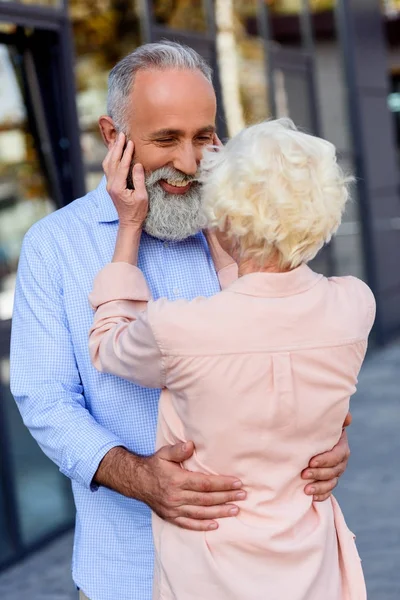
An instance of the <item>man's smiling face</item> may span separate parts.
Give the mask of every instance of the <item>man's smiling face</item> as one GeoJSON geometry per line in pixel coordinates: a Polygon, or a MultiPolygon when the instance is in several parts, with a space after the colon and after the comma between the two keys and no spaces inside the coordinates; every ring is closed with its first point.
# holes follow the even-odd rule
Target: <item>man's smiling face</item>
{"type": "Polygon", "coordinates": [[[215,132],[216,100],[213,88],[200,71],[180,70],[142,70],[137,73],[131,94],[131,113],[128,120],[127,134],[135,145],[134,161],[142,164],[146,173],[146,184],[149,195],[149,214],[144,227],[149,234],[164,239],[183,239],[197,232],[203,225],[201,214],[200,184],[194,180],[197,175],[204,147],[213,143],[213,137],[215,132]]]}
{"type": "MultiPolygon", "coordinates": [[[[135,145],[135,160],[143,165],[147,173],[165,166],[171,166],[185,175],[192,177],[196,174],[204,146],[211,143],[215,132],[216,100],[213,88],[200,71],[178,70],[147,71],[143,70],[137,73],[131,94],[131,114],[128,121],[129,133],[135,145]]],[[[166,183],[161,183],[168,193],[182,193],[182,190],[166,183]]]]}

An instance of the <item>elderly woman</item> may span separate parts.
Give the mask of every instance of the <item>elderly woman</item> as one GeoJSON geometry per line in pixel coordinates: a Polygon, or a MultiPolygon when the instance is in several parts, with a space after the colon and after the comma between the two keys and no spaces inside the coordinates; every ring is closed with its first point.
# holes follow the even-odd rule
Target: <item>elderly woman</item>
{"type": "Polygon", "coordinates": [[[300,472],[310,458],[338,442],[367,346],[367,339],[374,320],[375,301],[367,285],[352,277],[326,278],[306,266],[338,228],[348,195],[348,182],[337,165],[334,147],[328,142],[297,131],[290,121],[270,121],[245,129],[218,152],[208,152],[204,159],[204,210],[210,230],[209,241],[223,291],[212,298],[170,302],[163,299],[152,303],[148,286],[136,263],[138,236],[134,235],[147,215],[147,203],[143,170],[137,165],[134,170],[136,192],[133,202],[116,202],[121,220],[133,226],[120,228],[113,262],[99,272],[90,300],[96,311],[90,338],[90,351],[95,367],[147,387],[161,388],[157,447],[191,439],[197,450],[185,468],[208,473],[234,473],[244,482],[247,495],[238,516],[220,521],[218,529],[204,533],[184,530],[154,515],[153,527],[156,556],[154,599],[168,600],[364,600],[366,596],[363,575],[352,532],[348,530],[335,498],[318,504],[304,494],[300,472]]]}

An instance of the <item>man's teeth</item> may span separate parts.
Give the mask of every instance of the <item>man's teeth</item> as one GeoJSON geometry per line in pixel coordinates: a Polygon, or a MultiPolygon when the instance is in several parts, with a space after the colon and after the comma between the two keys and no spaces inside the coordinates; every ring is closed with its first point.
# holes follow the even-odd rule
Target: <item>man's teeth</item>
{"type": "Polygon", "coordinates": [[[170,185],[176,187],[185,187],[187,186],[189,182],[185,181],[187,182],[182,181],[166,179],[166,182],[170,185]]]}

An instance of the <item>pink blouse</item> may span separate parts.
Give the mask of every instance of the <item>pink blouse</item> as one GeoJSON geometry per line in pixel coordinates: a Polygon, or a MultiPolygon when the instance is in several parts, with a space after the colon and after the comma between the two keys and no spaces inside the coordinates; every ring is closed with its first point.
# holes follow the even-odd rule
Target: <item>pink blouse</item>
{"type": "Polygon", "coordinates": [[[153,529],[156,557],[154,600],[366,600],[366,593],[360,561],[354,541],[334,498],[316,504],[304,492],[304,482],[299,475],[312,457],[336,445],[364,357],[375,313],[375,299],[366,284],[352,277],[326,278],[304,265],[288,273],[273,274],[255,273],[236,279],[236,269],[228,266],[219,274],[223,291],[212,298],[170,302],[164,299],[153,302],[141,270],[122,262],[107,265],[97,276],[90,299],[96,313],[90,335],[90,354],[95,367],[147,387],[162,388],[160,400],[157,447],[193,439],[197,451],[184,467],[194,471],[234,475],[241,479],[248,494],[237,517],[221,519],[217,530],[204,533],[183,530],[153,515],[153,529]]]}

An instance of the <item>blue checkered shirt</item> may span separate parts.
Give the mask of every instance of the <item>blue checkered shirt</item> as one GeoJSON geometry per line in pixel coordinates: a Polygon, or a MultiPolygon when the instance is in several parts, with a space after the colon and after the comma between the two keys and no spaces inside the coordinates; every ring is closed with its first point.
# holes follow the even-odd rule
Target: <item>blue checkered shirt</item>
{"type": "MultiPolygon", "coordinates": [[[[11,387],[25,423],[45,453],[58,465],[61,472],[71,479],[77,513],[73,559],[73,579],[91,600],[151,600],[153,553],[150,509],[145,505],[102,487],[96,489],[91,482],[101,460],[111,448],[122,445],[136,453],[146,455],[154,451],[159,391],[140,387],[107,374],[99,374],[91,364],[88,349],[88,333],[94,316],[87,300],[94,277],[112,257],[118,225],[117,213],[107,192],[104,178],[98,188],[35,224],[25,236],[19,265],[12,330],[11,365],[11,387]]],[[[143,234],[140,247],[139,266],[145,274],[154,298],[165,297],[169,299],[210,296],[219,291],[219,285],[204,236],[200,234],[178,243],[167,243],[143,234]]]]}

